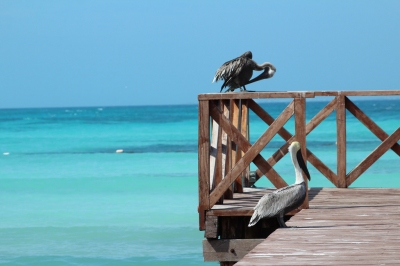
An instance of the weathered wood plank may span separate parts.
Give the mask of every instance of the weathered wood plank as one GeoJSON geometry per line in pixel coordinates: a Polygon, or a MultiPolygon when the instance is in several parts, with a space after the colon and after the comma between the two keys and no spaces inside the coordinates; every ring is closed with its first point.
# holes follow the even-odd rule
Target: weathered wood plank
{"type": "Polygon", "coordinates": [[[218,93],[198,94],[198,100],[219,100],[226,99],[224,100],[235,99],[251,99],[274,98],[294,98],[298,97],[313,98],[316,96],[338,96],[339,93],[345,96],[383,96],[400,95],[400,90],[376,90],[372,91],[324,91],[302,92],[297,91],[287,92],[244,92],[236,93],[238,92],[228,93],[218,93]]]}
{"type": "Polygon", "coordinates": [[[358,165],[348,174],[347,179],[347,184],[349,185],[351,184],[364,172],[375,162],[389,149],[400,139],[400,127],[393,133],[387,138],[371,153],[358,165]]]}
{"type": "Polygon", "coordinates": [[[342,91],[342,94],[346,96],[387,96],[396,95],[400,95],[400,90],[373,90],[369,91],[342,91]]]}
{"type": "MultiPolygon", "coordinates": [[[[218,128],[218,134],[217,153],[216,162],[215,175],[214,182],[213,186],[209,186],[213,189],[209,190],[212,191],[218,183],[219,184],[222,180],[222,178],[225,166],[226,148],[226,142],[225,140],[225,145],[223,145],[224,140],[224,136],[226,141],[226,135],[222,130],[222,129],[219,125],[218,128]]],[[[223,204],[223,198],[219,198],[221,199],[216,203],[219,204],[223,204]]],[[[220,106],[223,106],[221,101],[220,106]]]]}
{"type": "MultiPolygon", "coordinates": [[[[249,127],[249,121],[248,104],[248,100],[241,100],[241,133],[250,143],[248,131],[249,127]]],[[[244,182],[243,186],[250,186],[249,184],[249,180],[250,166],[248,166],[242,174],[241,173],[244,182]]],[[[241,157],[246,153],[242,151],[241,151],[241,157]]],[[[240,192],[242,193],[243,191],[243,187],[242,187],[240,192]]]]}
{"type": "MultiPolygon", "coordinates": [[[[374,134],[382,141],[384,141],[389,135],[384,131],[371,119],[354,104],[350,99],[346,98],[345,100],[346,108],[361,122],[374,134]]],[[[400,156],[400,145],[396,143],[390,148],[396,153],[396,154],[400,156]]]]}
{"type": "Polygon", "coordinates": [[[206,100],[241,99],[247,99],[270,98],[292,98],[301,97],[310,98],[314,98],[314,92],[308,92],[294,91],[292,92],[245,92],[235,93],[237,92],[230,93],[232,92],[224,93],[217,93],[199,94],[198,96],[198,100],[206,100]]]}
{"type": "MultiPolygon", "coordinates": [[[[363,207],[367,206],[369,210],[376,207],[388,206],[390,208],[394,208],[400,204],[396,201],[399,196],[400,191],[397,189],[347,189],[325,188],[310,188],[309,193],[309,198],[310,210],[318,213],[319,209],[328,209],[333,210],[344,207],[348,208],[359,207],[363,207]]],[[[234,198],[230,200],[226,200],[224,205],[215,205],[211,210],[207,212],[207,215],[228,216],[251,216],[253,213],[253,208],[264,194],[271,193],[275,189],[251,188],[244,188],[244,193],[235,193],[234,198]]],[[[374,210],[375,214],[380,212],[374,210]]],[[[333,211],[331,215],[336,214],[333,211]]],[[[295,214],[296,212],[291,213],[295,214]]]]}
{"type": "Polygon", "coordinates": [[[235,265],[371,265],[390,264],[397,265],[399,261],[400,247],[400,189],[359,189],[311,188],[310,193],[310,209],[305,209],[299,212],[287,222],[287,226],[297,226],[294,228],[276,230],[235,265]]]}
{"type": "Polygon", "coordinates": [[[314,92],[315,96],[337,96],[340,94],[346,96],[385,96],[396,95],[400,95],[400,90],[374,90],[372,91],[316,91],[314,92]]]}
{"type": "Polygon", "coordinates": [[[203,249],[204,261],[230,261],[235,262],[241,259],[250,251],[256,246],[261,243],[265,239],[225,239],[223,240],[203,240],[203,249]]]}
{"type": "MultiPolygon", "coordinates": [[[[240,100],[231,100],[231,114],[232,112],[231,121],[233,125],[233,126],[240,130],[241,126],[241,119],[240,114],[241,116],[240,104],[240,100]]],[[[231,163],[232,167],[240,160],[241,156],[241,152],[238,148],[236,144],[233,141],[231,144],[232,149],[231,154],[231,163]]],[[[243,190],[243,186],[242,183],[241,174],[235,179],[234,186],[234,192],[239,192],[240,194],[243,190]]]]}
{"type": "Polygon", "coordinates": [[[218,216],[207,215],[206,217],[205,226],[205,238],[211,239],[215,239],[218,238],[218,216]]]}
{"type": "MultiPolygon", "coordinates": [[[[225,153],[223,153],[222,157],[222,161],[223,165],[222,168],[222,179],[220,180],[223,180],[226,175],[226,173],[230,171],[232,167],[231,162],[230,155],[231,157],[231,144],[230,146],[231,140],[226,133],[227,132],[223,130],[223,134],[222,139],[223,143],[225,146],[225,153]]],[[[230,109],[230,100],[226,100],[222,102],[224,102],[223,117],[228,121],[230,121],[231,114],[230,109]]],[[[224,194],[224,196],[218,201],[222,203],[225,196],[227,199],[231,199],[233,196],[233,191],[230,187],[224,194]]]]}
{"type": "Polygon", "coordinates": [[[346,115],[345,100],[345,96],[339,92],[337,99],[336,113],[337,133],[337,179],[338,177],[337,183],[337,187],[342,188],[347,187],[346,180],[346,122],[346,115]]]}
{"type": "MultiPolygon", "coordinates": [[[[261,151],[269,142],[277,132],[288,120],[292,116],[293,112],[293,102],[289,104],[281,114],[274,122],[251,147],[251,148],[247,150],[245,155],[244,155],[230,172],[226,175],[224,179],[214,190],[210,195],[210,206],[213,206],[232,183],[238,174],[240,173],[257,157],[261,151]]],[[[239,133],[239,139],[242,138],[241,144],[237,143],[240,147],[249,145],[248,141],[239,133]]],[[[218,116],[218,111],[216,108],[212,108],[211,114],[215,120],[220,119],[220,116],[218,116]]],[[[236,130],[231,127],[231,132],[236,130]]],[[[233,135],[228,133],[228,129],[227,131],[228,135],[233,135]]],[[[222,126],[222,123],[219,124],[222,126]]]]}
{"type": "Polygon", "coordinates": [[[205,210],[210,209],[209,194],[209,174],[210,164],[209,159],[210,154],[209,150],[210,144],[210,124],[209,105],[209,101],[199,101],[199,106],[198,115],[199,119],[198,138],[198,177],[199,199],[199,205],[198,209],[199,213],[199,224],[200,230],[205,230],[205,210]]]}
{"type": "Polygon", "coordinates": [[[220,138],[219,134],[220,130],[219,126],[215,120],[212,120],[212,132],[210,150],[210,190],[212,190],[215,186],[216,172],[217,164],[218,144],[220,138]]]}

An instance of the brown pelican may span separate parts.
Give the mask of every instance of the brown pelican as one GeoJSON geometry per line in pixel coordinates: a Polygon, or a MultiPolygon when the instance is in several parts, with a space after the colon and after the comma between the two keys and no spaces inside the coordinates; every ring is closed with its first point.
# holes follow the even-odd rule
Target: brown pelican
{"type": "Polygon", "coordinates": [[[250,227],[256,224],[261,219],[265,217],[269,218],[272,217],[277,217],[280,227],[287,227],[283,218],[285,213],[287,213],[301,206],[305,199],[306,195],[306,184],[302,173],[302,169],[310,181],[310,176],[301,153],[299,142],[295,141],[288,148],[295,169],[296,179],[295,184],[275,190],[274,192],[264,195],[255,206],[254,211],[248,226],[250,227]]]}
{"type": "Polygon", "coordinates": [[[220,92],[226,87],[229,88],[225,91],[233,91],[239,87],[242,92],[242,86],[246,92],[246,88],[245,85],[252,83],[259,80],[269,78],[273,76],[276,71],[276,68],[272,64],[268,62],[258,65],[252,58],[252,54],[249,50],[242,55],[234,59],[224,63],[217,71],[212,82],[215,82],[220,80],[224,80],[224,83],[222,84],[220,92]],[[262,74],[250,81],[254,70],[258,70],[256,71],[265,70],[262,74]]]}

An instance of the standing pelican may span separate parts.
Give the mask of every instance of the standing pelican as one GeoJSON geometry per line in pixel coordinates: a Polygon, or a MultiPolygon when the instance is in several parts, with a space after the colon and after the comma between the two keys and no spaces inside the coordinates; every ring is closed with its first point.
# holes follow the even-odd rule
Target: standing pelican
{"type": "Polygon", "coordinates": [[[252,54],[249,50],[242,55],[234,59],[224,63],[217,71],[212,82],[224,80],[224,83],[222,84],[220,92],[226,87],[228,87],[227,91],[233,91],[239,87],[242,92],[242,86],[246,92],[246,88],[245,85],[252,83],[259,80],[269,78],[273,76],[276,71],[276,69],[272,64],[268,62],[258,65],[252,58],[252,54]],[[250,81],[254,70],[258,70],[256,71],[264,70],[264,72],[256,78],[250,81]]]}
{"type": "Polygon", "coordinates": [[[302,169],[310,181],[310,176],[301,153],[299,142],[295,141],[288,148],[295,169],[296,179],[295,184],[275,190],[274,192],[264,195],[255,206],[254,211],[248,226],[250,227],[256,224],[261,219],[265,217],[269,218],[272,217],[277,217],[280,227],[287,227],[283,218],[285,214],[301,206],[305,199],[307,187],[302,173],[302,169]]]}

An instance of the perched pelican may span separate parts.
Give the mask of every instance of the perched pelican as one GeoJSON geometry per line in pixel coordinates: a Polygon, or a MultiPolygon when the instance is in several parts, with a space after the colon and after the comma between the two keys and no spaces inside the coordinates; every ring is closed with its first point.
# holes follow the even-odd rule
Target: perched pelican
{"type": "Polygon", "coordinates": [[[228,87],[227,91],[233,91],[239,87],[242,92],[242,86],[246,92],[246,88],[245,85],[252,83],[259,80],[264,79],[271,78],[274,74],[276,72],[276,68],[272,64],[268,62],[258,65],[252,58],[252,54],[249,50],[242,55],[234,59],[224,63],[217,71],[212,82],[215,82],[220,80],[224,80],[224,83],[222,84],[220,92],[226,87],[228,87]],[[265,70],[262,74],[250,81],[253,73],[253,69],[258,71],[265,70]]]}
{"type": "Polygon", "coordinates": [[[250,227],[256,224],[261,219],[265,217],[277,217],[280,227],[287,227],[283,218],[285,213],[287,213],[301,206],[305,199],[306,195],[306,184],[302,173],[302,169],[310,181],[310,176],[301,153],[299,142],[295,141],[288,148],[295,169],[296,179],[295,184],[275,190],[274,192],[264,195],[255,206],[254,211],[248,226],[250,227]]]}

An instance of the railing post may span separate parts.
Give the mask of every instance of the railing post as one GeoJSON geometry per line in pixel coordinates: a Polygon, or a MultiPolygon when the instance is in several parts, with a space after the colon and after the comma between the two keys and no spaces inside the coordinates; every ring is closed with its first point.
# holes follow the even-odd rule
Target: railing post
{"type": "Polygon", "coordinates": [[[347,162],[346,155],[346,111],[345,102],[346,96],[342,92],[338,92],[337,101],[336,111],[337,133],[337,179],[338,177],[337,184],[337,188],[347,188],[346,179],[346,160],[347,162]]]}
{"type": "MultiPolygon", "coordinates": [[[[249,116],[248,105],[248,101],[247,99],[243,99],[242,101],[241,99],[241,132],[244,137],[248,140],[250,141],[249,136],[249,116]]],[[[249,165],[243,173],[242,171],[242,180],[244,181],[243,185],[246,187],[250,187],[249,177],[250,173],[250,167],[249,165]]],[[[242,150],[241,154],[241,158],[245,154],[242,150]]]]}
{"type": "Polygon", "coordinates": [[[199,216],[199,226],[200,230],[205,230],[205,211],[210,209],[210,204],[209,200],[210,192],[209,188],[210,172],[210,123],[209,104],[209,100],[200,100],[198,112],[199,112],[198,135],[198,176],[199,198],[199,204],[198,208],[199,216]]]}
{"type": "MultiPolygon", "coordinates": [[[[302,155],[306,164],[307,164],[307,159],[306,138],[306,99],[303,97],[298,97],[300,98],[295,98],[294,102],[295,106],[294,108],[295,112],[295,132],[296,140],[300,142],[301,146],[302,155]]],[[[305,177],[305,180],[307,188],[307,192],[305,200],[301,207],[302,209],[306,209],[309,208],[308,195],[308,181],[305,177]]]]}
{"type": "MultiPolygon", "coordinates": [[[[232,116],[231,115],[233,125],[239,130],[241,129],[241,100],[232,100],[231,106],[231,110],[232,116]]],[[[241,158],[241,154],[240,150],[237,145],[233,142],[230,143],[232,143],[231,162],[232,169],[241,158]]],[[[240,174],[235,180],[234,184],[233,185],[233,192],[243,193],[243,190],[242,175],[240,174]]]]}

